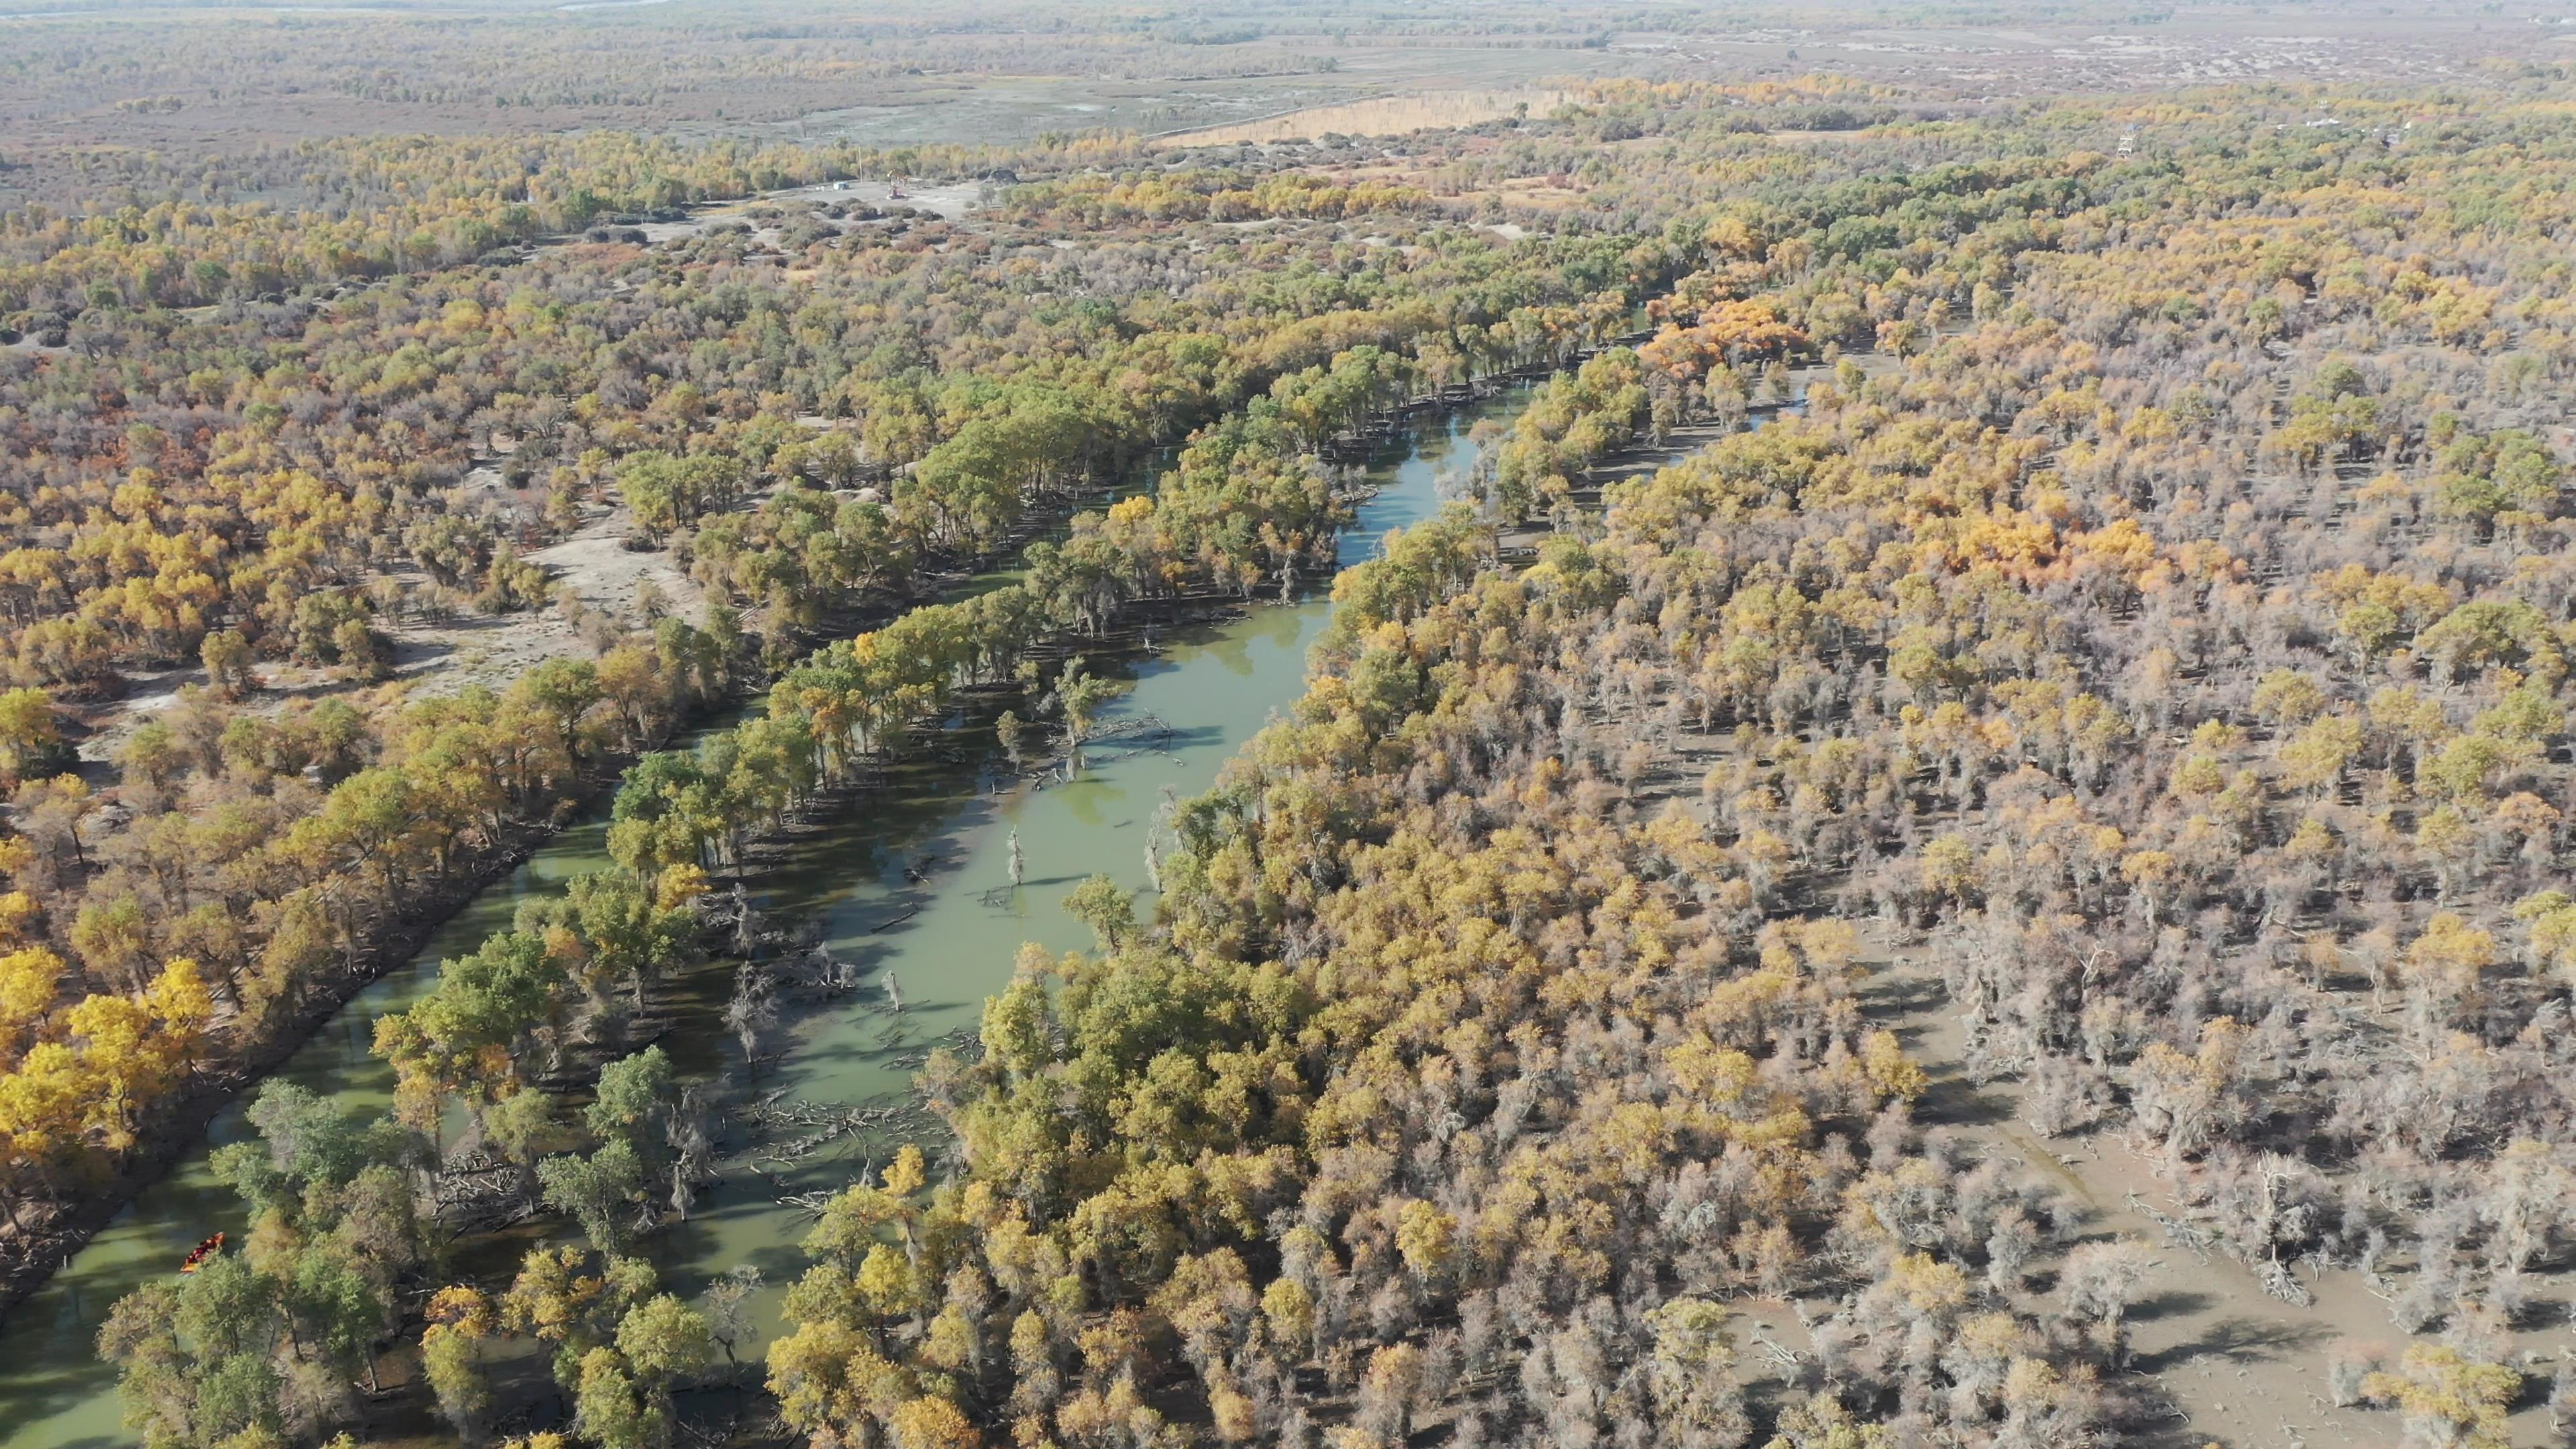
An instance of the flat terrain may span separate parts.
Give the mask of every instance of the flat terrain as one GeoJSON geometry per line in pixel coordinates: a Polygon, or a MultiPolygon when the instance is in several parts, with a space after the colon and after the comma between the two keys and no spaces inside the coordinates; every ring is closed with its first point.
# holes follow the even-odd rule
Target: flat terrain
{"type": "Polygon", "coordinates": [[[1335,134],[1356,136],[1389,136],[1430,128],[1468,126],[1521,113],[1542,115],[1565,101],[1564,92],[1548,89],[1493,90],[1437,90],[1303,109],[1257,121],[1178,132],[1158,139],[1159,146],[1179,146],[1265,143],[1335,134]]]}
{"type": "Polygon", "coordinates": [[[2319,1304],[2306,1310],[2269,1296],[2244,1266],[2172,1243],[2140,1207],[2171,1208],[2149,1164],[2133,1153],[2113,1130],[2050,1143],[2019,1118],[2022,1094],[2018,1082],[1974,1082],[1962,1067],[1963,1026],[1934,971],[1883,938],[1863,995],[1873,1014],[1897,1033],[1934,1081],[1915,1118],[1931,1130],[1956,1133],[1981,1154],[2016,1161],[2071,1194],[2080,1206],[2086,1238],[2126,1237],[2155,1247],[2158,1261],[2146,1295],[2131,1313],[2133,1361],[2168,1407],[2169,1423],[2144,1441],[2177,1445],[2374,1445],[2389,1442],[2394,1424],[2389,1415],[2333,1406],[2325,1398],[2327,1349],[2342,1338],[2400,1340],[2381,1305],[2348,1273],[2329,1273],[2314,1284],[2319,1304]]]}
{"type": "Polygon", "coordinates": [[[1621,34],[1611,46],[1615,54],[1657,58],[1683,69],[1765,74],[1800,69],[1953,89],[1961,100],[2135,90],[2224,81],[2273,80],[2430,79],[2482,69],[2494,57],[2544,61],[2569,57],[2576,35],[2564,22],[2487,14],[2429,14],[2419,8],[2318,8],[2291,15],[2248,14],[2240,10],[2176,10],[2165,22],[1942,28],[1868,25],[1746,29],[1729,34],[1621,34]]]}
{"type": "MultiPolygon", "coordinates": [[[[322,137],[527,135],[610,128],[691,141],[848,142],[866,146],[1014,145],[1052,134],[1205,132],[1194,141],[1249,140],[1333,130],[1365,135],[1509,112],[1475,99],[1607,76],[1740,81],[1828,73],[1902,88],[1915,107],[2092,90],[2113,93],[2232,81],[2425,81],[2576,58],[2576,28],[2560,17],[2322,7],[2287,16],[2190,9],[2161,20],[1932,28],[1822,13],[1804,26],[1756,26],[1705,15],[1694,29],[1513,27],[1416,35],[1270,32],[1266,17],[1246,15],[1242,38],[1183,44],[1032,32],[939,32],[940,15],[899,37],[792,3],[774,7],[781,25],[709,29],[704,0],[626,7],[478,6],[463,10],[130,7],[66,18],[54,11],[0,17],[0,53],[21,55],[15,92],[0,82],[0,206],[71,197],[118,155],[241,157],[322,137]],[[151,26],[149,60],[106,67],[94,37],[151,26]],[[289,43],[317,46],[333,63],[305,76],[262,66],[289,43]],[[1343,106],[1362,110],[1311,115],[1273,132],[1274,120],[1343,106]],[[1419,114],[1394,104],[1424,97],[1419,114]]],[[[279,173],[279,200],[314,203],[279,173]]],[[[1230,35],[1221,14],[1200,23],[1230,35]]]]}
{"type": "MultiPolygon", "coordinates": [[[[539,663],[557,657],[592,658],[595,654],[565,609],[549,608],[490,616],[470,615],[438,623],[406,622],[387,628],[397,647],[396,674],[425,695],[450,694],[478,685],[498,691],[539,663]]],[[[622,620],[632,618],[648,580],[667,602],[669,612],[686,620],[701,617],[702,592],[666,551],[629,551],[624,544],[632,525],[623,507],[603,512],[566,539],[526,556],[547,569],[559,589],[568,590],[583,606],[622,620]]]]}
{"type": "MultiPolygon", "coordinates": [[[[2297,1271],[2316,1301],[2305,1308],[2271,1296],[2242,1263],[2174,1241],[2153,1215],[2182,1216],[2150,1164],[2112,1126],[2061,1139],[2045,1139],[2021,1117],[2025,1093],[2019,1081],[1976,1081],[1963,1069],[1964,1026],[1936,974],[1913,949],[1873,932],[1870,973],[1861,995],[1871,1017],[1895,1031],[1933,1079],[1915,1117],[1927,1129],[1957,1134],[1984,1156],[2012,1159],[2072,1194],[2080,1206],[2086,1239],[2125,1237],[2154,1247],[2158,1261],[2148,1291],[2130,1315],[2133,1364],[2165,1407],[2168,1421],[2136,1442],[2176,1446],[2373,1446],[2394,1443],[2399,1425],[2391,1412],[2332,1405],[2327,1396],[2328,1355],[2338,1346],[2374,1346],[2393,1360],[2410,1339],[2391,1323],[2389,1307],[2353,1270],[2297,1271]]],[[[2505,1348],[2526,1375],[2525,1391],[2511,1422],[2514,1445],[2558,1445],[2544,1402],[2552,1367],[2568,1355],[2569,1293],[2562,1277],[2553,1277],[2505,1348]]]]}
{"type": "Polygon", "coordinates": [[[1513,105],[1548,91],[1547,82],[1638,71],[1638,57],[1566,49],[1352,46],[1318,58],[1301,73],[1240,77],[1206,76],[1124,79],[1078,77],[958,75],[865,89],[864,98],[749,127],[711,120],[674,128],[675,134],[696,138],[736,135],[891,146],[931,143],[1021,143],[1049,132],[1128,131],[1149,135],[1194,132],[1174,140],[1197,145],[1318,135],[1327,130],[1369,135],[1392,134],[1433,125],[1459,125],[1509,114],[1513,105]],[[1302,117],[1295,128],[1271,133],[1267,127],[1300,112],[1330,112],[1302,117]],[[1388,104],[1409,97],[1423,98],[1420,112],[1388,104]]]}

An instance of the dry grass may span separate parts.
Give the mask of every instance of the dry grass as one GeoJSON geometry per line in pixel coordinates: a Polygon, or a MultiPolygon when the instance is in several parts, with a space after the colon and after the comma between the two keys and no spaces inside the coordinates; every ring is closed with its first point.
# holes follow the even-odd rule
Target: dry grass
{"type": "Polygon", "coordinates": [[[1878,133],[1868,129],[1850,129],[1846,130],[1777,130],[1769,133],[1771,141],[1782,143],[1811,142],[1845,143],[1866,139],[1874,139],[1878,133]]]}
{"type": "MultiPolygon", "coordinates": [[[[1458,185],[1449,167],[1419,164],[1410,158],[1390,158],[1362,164],[1342,164],[1308,169],[1344,184],[1356,185],[1366,183],[1419,188],[1440,199],[1474,207],[1490,200],[1515,209],[1562,210],[1581,204],[1591,188],[1570,174],[1507,177],[1486,186],[1464,187],[1458,185]]],[[[1640,138],[1604,144],[1600,149],[1608,153],[1660,143],[1658,138],[1640,138]]],[[[1466,147],[1471,155],[1489,154],[1495,138],[1475,138],[1466,147]]]]}
{"type": "Polygon", "coordinates": [[[1316,137],[1330,132],[1351,136],[1387,136],[1425,129],[1467,126],[1512,115],[1520,106],[1542,116],[1565,100],[1562,90],[1521,88],[1501,90],[1441,90],[1302,109],[1259,120],[1172,133],[1154,140],[1157,147],[1241,144],[1316,137]]]}

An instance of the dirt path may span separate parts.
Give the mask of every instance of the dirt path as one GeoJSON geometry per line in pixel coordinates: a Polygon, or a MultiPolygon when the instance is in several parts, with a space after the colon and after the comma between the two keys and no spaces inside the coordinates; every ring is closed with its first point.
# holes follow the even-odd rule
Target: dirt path
{"type": "MultiPolygon", "coordinates": [[[[2247,1267],[2173,1242],[2134,1203],[2173,1213],[2175,1204],[2148,1161],[2126,1146],[2117,1124],[2065,1139],[2044,1139],[2020,1118],[2021,1088],[2017,1082],[1976,1083],[1962,1070],[1964,1029],[1937,974],[1912,950],[1887,951],[1883,937],[1861,996],[1869,1015],[1896,1032],[1933,1081],[1917,1112],[1918,1125],[1955,1131],[1986,1152],[2014,1154],[2083,1203],[2087,1238],[2128,1237],[2150,1245],[2158,1260],[2148,1292],[2130,1315],[2133,1364],[2169,1408],[2164,1422],[2132,1428],[2131,1442],[2182,1449],[2212,1443],[2234,1449],[2396,1445],[2403,1427],[2393,1411],[2337,1408],[2326,1398],[2328,1350],[2346,1340],[2381,1345],[2394,1356],[2408,1341],[2357,1273],[2337,1269],[2308,1282],[2317,1303],[2304,1309],[2268,1295],[2247,1267]]],[[[2512,1345],[2527,1356],[2525,1392],[2510,1423],[2513,1445],[2559,1445],[2543,1406],[2551,1363],[2569,1348],[2564,1304],[2555,1291],[2512,1345]]]]}

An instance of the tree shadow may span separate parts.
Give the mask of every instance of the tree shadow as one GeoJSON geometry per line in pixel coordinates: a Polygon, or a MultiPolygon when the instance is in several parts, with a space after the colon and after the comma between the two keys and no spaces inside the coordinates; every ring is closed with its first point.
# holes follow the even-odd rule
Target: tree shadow
{"type": "Polygon", "coordinates": [[[2195,1428],[2184,1414],[2164,1396],[2146,1396],[2142,1408],[2151,1406],[2160,1412],[2154,1422],[2141,1422],[2137,1414],[2126,1415],[2120,1422],[2117,1442],[2126,1449],[2220,1449],[2231,1444],[2226,1437],[2195,1428]]]}
{"type": "Polygon", "coordinates": [[[2334,1329],[2322,1323],[2294,1323],[2233,1315],[2214,1321],[2201,1334],[2157,1352],[2136,1355],[2129,1366],[2136,1372],[2149,1375],[2166,1372],[2195,1359],[2216,1358],[2240,1364],[2274,1361],[2289,1352],[2315,1348],[2337,1336],[2334,1329]]]}
{"type": "Polygon", "coordinates": [[[1926,1092],[1914,1103],[1913,1118],[1918,1127],[1993,1127],[2012,1120],[2014,1113],[2012,1100],[2005,1092],[1988,1090],[1953,1069],[1934,1074],[1926,1092]]]}
{"type": "Polygon", "coordinates": [[[397,636],[394,640],[391,666],[395,674],[426,672],[456,655],[459,649],[454,641],[432,638],[406,638],[397,636]]]}
{"type": "Polygon", "coordinates": [[[2128,1318],[2138,1322],[2151,1322],[2178,1315],[2185,1315],[2208,1310],[2217,1300],[2211,1295],[2187,1289],[2166,1289],[2143,1299],[2128,1310],[2128,1318]]]}
{"type": "Polygon", "coordinates": [[[1898,976],[1883,970],[1868,977],[1854,993],[1865,1016],[1873,1020],[1892,1017],[1916,1017],[1935,1012],[1946,999],[1947,993],[1938,980],[1917,976],[1898,976]]]}

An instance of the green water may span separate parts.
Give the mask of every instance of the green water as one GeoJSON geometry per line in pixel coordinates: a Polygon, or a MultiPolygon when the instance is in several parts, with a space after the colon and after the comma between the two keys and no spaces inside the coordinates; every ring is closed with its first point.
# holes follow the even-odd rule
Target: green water
{"type": "MultiPolygon", "coordinates": [[[[976,1024],[984,999],[1007,985],[1018,946],[1031,940],[1057,951],[1088,945],[1089,932],[1060,910],[1064,893],[1095,871],[1142,889],[1147,828],[1166,791],[1183,799],[1206,788],[1239,745],[1302,692],[1306,652],[1328,617],[1328,603],[1257,606],[1234,620],[1157,631],[1152,653],[1098,664],[1134,681],[1102,725],[1151,716],[1170,728],[1148,751],[1122,739],[1092,749],[1079,779],[1038,788],[1003,781],[988,730],[964,718],[950,748],[895,769],[885,787],[847,798],[751,875],[750,891],[763,912],[820,923],[828,949],[863,968],[859,991],[834,1001],[786,1004],[753,1090],[816,1102],[853,1105],[900,1100],[930,1043],[976,1024]],[[1010,890],[1007,841],[1016,830],[1025,859],[1024,884],[1010,890]],[[906,1009],[893,1011],[882,987],[889,973],[899,980],[906,1009]]],[[[244,1230],[239,1203],[212,1179],[204,1146],[122,1212],[0,1328],[0,1445],[8,1449],[105,1449],[126,1444],[111,1371],[93,1358],[93,1335],[116,1298],[176,1263],[206,1233],[244,1230]]],[[[811,1220],[776,1200],[784,1193],[836,1188],[859,1174],[884,1143],[851,1137],[788,1166],[766,1161],[737,1130],[720,1165],[725,1180],[701,1199],[691,1221],[657,1236],[651,1247],[671,1287],[688,1293],[739,1263],[758,1267],[770,1286],[755,1305],[754,1324],[765,1336],[776,1324],[777,1298],[805,1265],[797,1246],[811,1220]]],[[[366,989],[295,1054],[279,1074],[357,1109],[383,1110],[391,1076],[368,1052],[376,1017],[406,1008],[434,981],[436,964],[506,924],[520,901],[605,863],[600,823],[568,829],[444,926],[417,958],[366,989]]],[[[1370,557],[1383,533],[1436,512],[1434,478],[1473,461],[1466,431],[1484,417],[1506,417],[1521,405],[1517,392],[1422,422],[1385,449],[1370,471],[1378,490],[1341,543],[1343,566],[1370,557]]],[[[729,981],[719,968],[678,984],[679,1027],[666,1044],[687,1068],[732,1064],[734,1046],[712,1027],[729,981]]],[[[212,1124],[208,1147],[243,1134],[238,1106],[212,1124]]]]}
{"type": "MultiPolygon", "coordinates": [[[[246,1225],[238,1199],[211,1175],[208,1150],[247,1132],[238,1101],[215,1118],[205,1144],[118,1214],[38,1292],[20,1304],[0,1328],[0,1444],[12,1449],[104,1449],[136,1442],[121,1427],[113,1369],[94,1358],[93,1337],[116,1299],[158,1273],[172,1272],[196,1241],[219,1228],[239,1237],[246,1225]]],[[[369,1052],[375,1018],[410,1006],[434,981],[439,958],[467,953],[492,931],[506,927],[521,900],[555,891],[567,878],[606,863],[603,823],[588,823],[563,832],[508,877],[483,891],[433,935],[418,957],[365,989],[294,1054],[276,1075],[331,1096],[352,1110],[383,1111],[391,1101],[392,1076],[369,1052]]]]}

